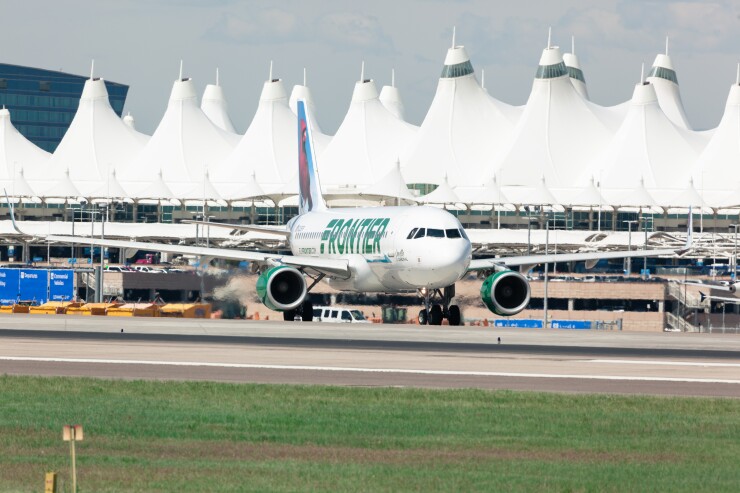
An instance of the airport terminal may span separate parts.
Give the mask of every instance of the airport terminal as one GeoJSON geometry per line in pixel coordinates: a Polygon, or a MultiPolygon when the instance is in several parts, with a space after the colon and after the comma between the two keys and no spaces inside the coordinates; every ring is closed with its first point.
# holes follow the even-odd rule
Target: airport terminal
{"type": "MultiPolygon", "coordinates": [[[[323,133],[306,80],[288,91],[271,66],[253,120],[243,135],[235,130],[218,76],[202,95],[200,105],[191,80],[180,71],[161,122],[152,136],[137,132],[133,115],[122,116],[128,86],[97,78],[92,65],[89,77],[11,65],[0,65],[1,139],[0,178],[23,228],[39,237],[21,237],[3,220],[3,262],[74,269],[74,298],[100,302],[113,299],[154,301],[155,293],[175,303],[211,299],[221,280],[198,268],[157,278],[124,266],[147,261],[147,251],[51,244],[40,237],[49,233],[281,252],[287,248],[284,239],[266,232],[229,230],[181,221],[196,220],[246,225],[281,225],[297,215],[296,103],[303,98],[308,104],[325,199],[330,207],[419,204],[445,208],[458,218],[470,236],[476,258],[526,254],[679,248],[691,218],[696,232],[692,251],[682,257],[608,261],[587,269],[582,261],[556,264],[548,294],[541,267],[528,273],[534,290],[521,324],[559,321],[626,330],[738,331],[738,304],[711,290],[735,280],[739,202],[737,162],[740,136],[733,123],[740,108],[740,79],[731,84],[724,115],[717,129],[694,130],[686,117],[668,44],[649,70],[642,69],[631,100],[608,108],[591,101],[573,41],[568,54],[548,41],[535,70],[530,97],[524,106],[511,106],[490,95],[466,51],[453,37],[426,117],[419,127],[405,121],[403,99],[393,80],[379,91],[363,65],[344,119],[334,136],[323,133]],[[688,277],[707,283],[706,288],[680,286],[688,277]],[[106,273],[95,268],[106,263],[118,270],[106,273]],[[171,289],[171,277],[180,277],[179,289],[171,289]]],[[[491,319],[472,302],[463,317],[470,323],[517,324],[491,319]]],[[[159,260],[195,264],[197,258],[156,253],[159,260]]],[[[413,296],[399,300],[413,318],[413,296]]],[[[8,292],[2,299],[18,301],[25,296],[8,292]]],[[[35,301],[55,301],[49,290],[35,301]]],[[[337,296],[329,289],[316,299],[337,296]]],[[[366,304],[357,297],[350,297],[359,308],[366,304]]],[[[254,300],[243,299],[246,314],[254,300]]],[[[370,302],[370,313],[383,310],[370,302]]]]}

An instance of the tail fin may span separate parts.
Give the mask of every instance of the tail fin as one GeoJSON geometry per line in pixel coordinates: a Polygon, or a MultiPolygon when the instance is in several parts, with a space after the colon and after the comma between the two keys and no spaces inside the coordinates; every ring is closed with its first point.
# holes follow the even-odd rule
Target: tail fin
{"type": "Polygon", "coordinates": [[[305,100],[301,99],[297,103],[299,158],[299,171],[298,175],[299,185],[299,214],[311,211],[318,211],[327,209],[321,190],[316,159],[314,151],[314,144],[312,136],[313,129],[311,127],[308,113],[309,111],[305,100]]]}

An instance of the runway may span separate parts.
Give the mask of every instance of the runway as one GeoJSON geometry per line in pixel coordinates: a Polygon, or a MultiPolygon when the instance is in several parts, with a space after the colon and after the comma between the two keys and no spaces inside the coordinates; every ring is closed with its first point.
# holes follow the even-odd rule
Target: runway
{"type": "Polygon", "coordinates": [[[328,324],[243,321],[13,315],[0,317],[0,373],[19,375],[49,375],[131,379],[198,380],[271,383],[531,390],[536,391],[740,397],[740,337],[734,335],[612,332],[454,327],[428,327],[391,325],[328,324]]]}

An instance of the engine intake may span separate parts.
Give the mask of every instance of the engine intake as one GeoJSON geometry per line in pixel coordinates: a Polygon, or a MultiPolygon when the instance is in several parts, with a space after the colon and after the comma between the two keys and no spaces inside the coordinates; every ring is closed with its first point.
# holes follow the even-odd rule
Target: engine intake
{"type": "Polygon", "coordinates": [[[505,316],[509,316],[514,315],[522,311],[528,305],[530,298],[530,288],[529,283],[525,277],[517,272],[509,270],[505,270],[494,273],[486,278],[481,287],[480,293],[483,301],[490,311],[498,315],[505,316]]]}
{"type": "Polygon", "coordinates": [[[283,266],[278,266],[269,269],[260,275],[257,281],[256,286],[257,295],[261,301],[267,308],[277,311],[284,311],[293,310],[299,307],[303,302],[307,295],[307,289],[305,279],[302,273],[293,267],[283,266]]]}

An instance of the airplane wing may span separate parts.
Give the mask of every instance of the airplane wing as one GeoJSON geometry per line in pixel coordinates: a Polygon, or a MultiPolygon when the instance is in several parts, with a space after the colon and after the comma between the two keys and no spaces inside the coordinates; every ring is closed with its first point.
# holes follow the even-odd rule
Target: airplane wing
{"type": "Polygon", "coordinates": [[[710,295],[706,295],[706,294],[700,291],[700,301],[703,302],[708,299],[711,301],[717,301],[727,303],[736,304],[740,304],[740,298],[726,297],[719,297],[710,295]]]}
{"type": "Polygon", "coordinates": [[[606,259],[637,258],[663,256],[671,256],[682,253],[685,250],[664,249],[624,251],[569,253],[553,254],[527,255],[511,257],[480,259],[472,259],[467,270],[472,271],[493,269],[497,267],[519,267],[528,266],[532,267],[539,264],[581,261],[595,261],[606,259]]]}
{"type": "Polygon", "coordinates": [[[209,226],[225,228],[233,230],[242,231],[274,234],[282,236],[286,238],[290,236],[290,231],[284,226],[254,225],[241,225],[225,223],[190,220],[183,220],[182,223],[192,224],[196,224],[204,226],[209,226]]]}
{"type": "Polygon", "coordinates": [[[81,237],[49,235],[42,237],[47,241],[88,245],[137,250],[156,251],[180,254],[254,262],[272,265],[288,265],[302,269],[307,269],[333,277],[348,278],[350,274],[348,260],[277,254],[242,250],[157,243],[142,242],[81,237]]]}

